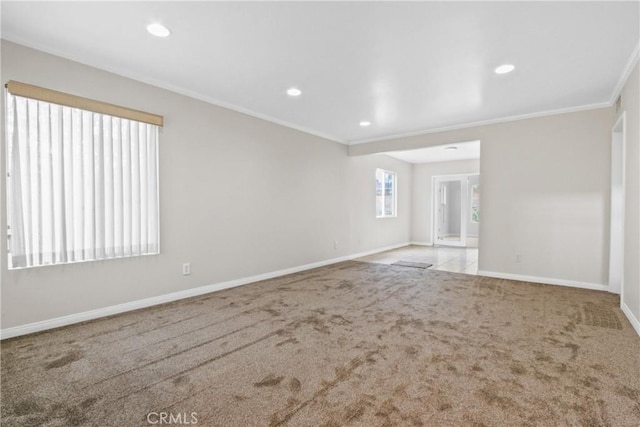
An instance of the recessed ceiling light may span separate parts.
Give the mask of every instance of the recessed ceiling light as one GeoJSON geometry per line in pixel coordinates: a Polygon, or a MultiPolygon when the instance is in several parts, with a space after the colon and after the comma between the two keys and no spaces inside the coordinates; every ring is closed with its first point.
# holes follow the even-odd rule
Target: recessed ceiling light
{"type": "Polygon", "coordinates": [[[171,33],[171,32],[168,28],[163,25],[158,23],[154,23],[147,26],[147,31],[151,34],[157,37],[168,37],[171,33]]]}
{"type": "Polygon", "coordinates": [[[455,146],[449,146],[444,148],[446,150],[456,150],[459,148],[455,146]]]}
{"type": "Polygon", "coordinates": [[[358,124],[361,125],[359,126],[366,127],[371,125],[371,122],[367,121],[362,121],[358,124]]]}
{"type": "Polygon", "coordinates": [[[510,72],[514,70],[514,65],[508,64],[503,64],[495,69],[495,73],[500,74],[505,74],[510,72]]]}
{"type": "Polygon", "coordinates": [[[294,97],[300,96],[302,92],[297,88],[293,87],[289,89],[288,88],[287,93],[288,95],[294,97]]]}

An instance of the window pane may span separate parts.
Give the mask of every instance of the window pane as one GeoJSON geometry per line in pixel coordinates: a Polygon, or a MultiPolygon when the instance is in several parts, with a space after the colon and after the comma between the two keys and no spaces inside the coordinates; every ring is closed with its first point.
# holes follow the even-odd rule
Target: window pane
{"type": "Polygon", "coordinates": [[[383,217],[396,216],[396,174],[393,172],[380,169],[376,169],[376,217],[383,217]]]}
{"type": "Polygon", "coordinates": [[[479,214],[480,216],[479,208],[480,210],[479,203],[479,197],[480,199],[479,190],[479,184],[471,186],[471,221],[475,223],[479,223],[479,214]]]}
{"type": "Polygon", "coordinates": [[[383,212],[384,201],[383,190],[384,175],[384,171],[377,169],[376,172],[376,216],[382,216],[383,212]]]}
{"type": "Polygon", "coordinates": [[[385,216],[391,216],[395,215],[394,188],[395,190],[395,175],[389,172],[385,172],[385,198],[384,202],[385,210],[385,216]]]}

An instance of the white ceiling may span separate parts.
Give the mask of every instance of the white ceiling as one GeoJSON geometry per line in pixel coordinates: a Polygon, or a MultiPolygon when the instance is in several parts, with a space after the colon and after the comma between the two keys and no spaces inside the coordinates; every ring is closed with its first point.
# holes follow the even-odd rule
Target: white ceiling
{"type": "Polygon", "coordinates": [[[256,2],[1,2],[1,34],[3,38],[342,142],[352,143],[521,116],[610,104],[613,91],[639,39],[639,2],[256,2]],[[160,22],[172,29],[172,36],[165,39],[151,37],[144,28],[152,22],[160,22]],[[508,75],[496,75],[493,68],[504,63],[513,63],[517,69],[508,75]],[[286,96],[285,90],[293,85],[304,92],[297,99],[286,96]],[[373,123],[364,129],[358,125],[363,119],[373,123]]]}
{"type": "Polygon", "coordinates": [[[476,159],[480,159],[480,141],[467,142],[437,146],[411,150],[390,152],[382,153],[410,163],[417,164],[450,161],[476,159]]]}

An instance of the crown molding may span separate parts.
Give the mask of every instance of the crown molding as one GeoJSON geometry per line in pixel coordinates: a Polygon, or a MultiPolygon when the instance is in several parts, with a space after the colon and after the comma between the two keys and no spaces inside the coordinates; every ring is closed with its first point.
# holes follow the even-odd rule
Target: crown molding
{"type": "Polygon", "coordinates": [[[546,111],[486,120],[444,127],[430,129],[392,135],[348,142],[348,145],[357,145],[366,143],[383,141],[442,132],[451,131],[481,126],[508,122],[542,117],[561,114],[604,108],[608,108],[612,105],[609,101],[599,103],[561,109],[551,110],[546,111]]]}
{"type": "Polygon", "coordinates": [[[308,128],[266,115],[249,109],[198,93],[180,86],[174,85],[115,67],[96,66],[80,55],[70,55],[45,45],[30,42],[19,37],[3,34],[2,39],[53,55],[70,60],[98,69],[198,100],[256,118],[348,146],[396,139],[464,129],[481,126],[542,117],[561,114],[611,107],[620,92],[633,69],[640,59],[640,42],[634,48],[618,80],[608,101],[585,105],[505,117],[461,124],[389,135],[365,139],[349,141],[308,128]]]}
{"type": "Polygon", "coordinates": [[[618,97],[635,66],[638,62],[640,58],[640,41],[633,50],[613,90],[610,100],[610,105],[613,105],[618,97]]]}
{"type": "Polygon", "coordinates": [[[72,55],[62,52],[50,47],[36,43],[32,43],[26,40],[10,35],[3,34],[1,38],[8,41],[39,51],[76,62],[100,70],[105,71],[146,84],[163,89],[185,96],[246,115],[276,124],[315,136],[337,143],[348,145],[346,141],[331,135],[326,134],[303,126],[298,125],[279,119],[242,107],[213,98],[185,88],[180,86],[170,84],[166,82],[147,77],[130,71],[111,66],[95,65],[82,56],[78,55],[72,55]]]}

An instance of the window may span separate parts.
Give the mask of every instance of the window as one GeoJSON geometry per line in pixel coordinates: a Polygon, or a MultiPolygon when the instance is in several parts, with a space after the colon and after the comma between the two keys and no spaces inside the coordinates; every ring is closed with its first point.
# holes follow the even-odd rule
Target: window
{"type": "Polygon", "coordinates": [[[480,211],[479,200],[480,196],[479,189],[479,184],[475,184],[471,186],[471,222],[475,223],[479,223],[480,219],[480,211]]]}
{"type": "MultiPolygon", "coordinates": [[[[9,268],[28,267],[159,253],[158,158],[158,125],[66,105],[62,102],[46,102],[61,94],[73,101],[73,96],[9,81],[7,95],[7,191],[9,268]],[[36,96],[22,96],[21,86],[11,86],[12,82],[35,90],[36,96]]],[[[103,103],[112,112],[126,109],[103,103]]],[[[77,98],[82,103],[88,99],[77,98]]]]}
{"type": "Polygon", "coordinates": [[[397,178],[395,172],[388,171],[381,169],[376,169],[376,218],[393,217],[397,216],[396,209],[397,178]]]}

